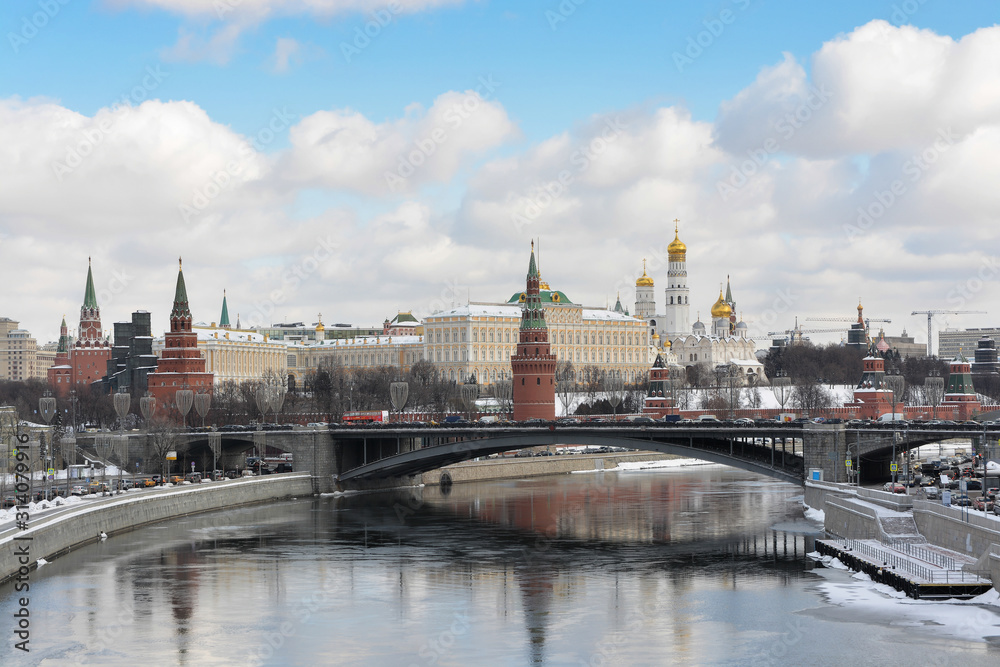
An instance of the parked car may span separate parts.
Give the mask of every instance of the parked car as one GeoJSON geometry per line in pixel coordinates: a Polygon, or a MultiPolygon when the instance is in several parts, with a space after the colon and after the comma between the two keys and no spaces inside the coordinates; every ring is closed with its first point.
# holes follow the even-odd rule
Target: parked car
{"type": "Polygon", "coordinates": [[[75,485],[71,487],[70,495],[77,496],[82,496],[87,494],[88,492],[87,488],[82,485],[75,485]]]}
{"type": "Polygon", "coordinates": [[[992,511],[994,506],[994,502],[984,498],[976,498],[973,502],[973,508],[978,511],[992,511]]]}
{"type": "Polygon", "coordinates": [[[935,500],[940,498],[939,489],[934,486],[924,487],[924,495],[926,499],[931,500],[935,500]]]}

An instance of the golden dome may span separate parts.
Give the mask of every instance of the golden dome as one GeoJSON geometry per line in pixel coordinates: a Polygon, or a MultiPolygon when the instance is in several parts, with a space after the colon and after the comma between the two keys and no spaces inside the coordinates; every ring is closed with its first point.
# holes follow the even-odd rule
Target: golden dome
{"type": "Polygon", "coordinates": [[[652,278],[647,275],[645,265],[646,261],[644,258],[643,262],[644,266],[643,271],[643,276],[636,280],[635,287],[654,287],[654,282],[652,278]]]}
{"type": "Polygon", "coordinates": [[[711,314],[713,318],[729,318],[732,314],[732,308],[725,302],[722,291],[720,288],[720,294],[718,299],[711,309],[711,314]]]}
{"type": "Polygon", "coordinates": [[[675,238],[668,246],[668,253],[671,255],[682,255],[686,253],[686,246],[683,242],[679,240],[677,223],[678,224],[679,220],[675,219],[675,238]]]}
{"type": "Polygon", "coordinates": [[[667,349],[671,347],[671,343],[668,338],[664,338],[662,346],[662,348],[667,349]]]}

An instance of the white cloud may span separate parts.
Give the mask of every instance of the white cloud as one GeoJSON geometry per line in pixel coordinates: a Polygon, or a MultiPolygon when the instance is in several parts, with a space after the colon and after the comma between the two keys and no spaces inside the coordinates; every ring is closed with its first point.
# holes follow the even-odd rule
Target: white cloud
{"type": "Polygon", "coordinates": [[[244,31],[274,17],[303,15],[325,18],[349,14],[361,14],[384,21],[392,20],[395,16],[431,10],[446,6],[462,4],[465,0],[106,0],[107,5],[122,9],[130,7],[159,9],[184,16],[192,23],[180,29],[177,43],[163,52],[164,60],[190,62],[203,60],[221,65],[227,64],[237,50],[239,38],[244,31]]]}
{"type": "MultiPolygon", "coordinates": [[[[722,106],[717,123],[694,120],[683,108],[625,109],[601,114],[529,146],[511,145],[518,132],[503,106],[484,93],[443,92],[428,108],[413,104],[396,118],[374,120],[349,109],[321,110],[306,116],[289,129],[290,147],[270,153],[246,151],[245,139],[191,102],[149,101],[132,108],[104,109],[89,118],[49,100],[0,100],[0,262],[25,285],[0,314],[20,319],[44,341],[55,336],[60,315],[79,309],[87,255],[94,255],[98,290],[107,290],[106,326],[137,308],[150,309],[158,330],[165,326],[179,254],[183,254],[196,319],[217,318],[222,288],[228,289],[231,312],[265,321],[323,319],[371,325],[400,308],[423,314],[458,302],[502,299],[522,286],[529,238],[539,236],[542,274],[553,286],[590,305],[612,304],[618,291],[628,307],[645,256],[661,301],[666,280],[665,252],[677,216],[687,245],[693,310],[706,317],[721,281],[731,274],[739,311],[758,332],[790,327],[796,315],[851,315],[860,295],[871,315],[894,318],[888,333],[923,330],[910,310],[954,306],[955,293],[990,265],[997,219],[1000,136],[996,100],[994,28],[954,40],[911,28],[894,28],[874,22],[828,43],[814,55],[810,72],[788,55],[722,106]],[[801,104],[809,87],[827,81],[835,93],[810,122],[752,169],[729,197],[720,197],[718,183],[741,169],[781,115],[801,104]],[[235,159],[241,171],[187,224],[177,212],[235,159]],[[61,181],[53,167],[75,150],[89,152],[61,181]],[[460,205],[441,205],[432,194],[441,183],[459,189],[460,205]],[[393,192],[384,174],[397,173],[401,160],[415,169],[393,192]],[[317,191],[333,202],[303,215],[301,201],[317,191]],[[473,101],[477,108],[456,124],[448,112],[473,101]],[[115,271],[131,276],[126,289],[112,293],[115,271]],[[879,211],[870,225],[856,230],[860,211],[879,211]],[[954,127],[954,138],[935,147],[940,127],[954,127]],[[919,52],[934,49],[943,64],[933,66],[919,52]],[[411,164],[421,144],[422,164],[411,164]]],[[[961,303],[965,309],[987,310],[1000,293],[996,274],[961,303]]]]}
{"type": "Polygon", "coordinates": [[[302,48],[299,42],[292,38],[279,38],[276,43],[275,51],[272,58],[271,69],[278,73],[283,73],[289,70],[290,65],[301,63],[301,54],[302,48]]]}
{"type": "Polygon", "coordinates": [[[516,135],[516,128],[499,102],[484,99],[475,91],[443,93],[426,112],[420,105],[410,105],[404,118],[377,124],[350,109],[317,112],[305,118],[291,130],[290,137],[293,147],[280,168],[284,178],[294,183],[350,190],[381,196],[412,192],[420,185],[431,182],[448,182],[472,158],[501,144],[516,135]]]}
{"type": "Polygon", "coordinates": [[[831,156],[916,149],[933,140],[938,130],[949,127],[963,136],[984,125],[993,125],[1000,116],[1000,81],[983,73],[1000,71],[1000,27],[982,28],[958,40],[909,26],[896,27],[877,19],[825,44],[813,57],[811,77],[788,53],[779,65],[763,69],[756,81],[721,106],[715,134],[720,146],[736,154],[760,148],[769,139],[776,141],[782,151],[814,156],[831,156]]]}

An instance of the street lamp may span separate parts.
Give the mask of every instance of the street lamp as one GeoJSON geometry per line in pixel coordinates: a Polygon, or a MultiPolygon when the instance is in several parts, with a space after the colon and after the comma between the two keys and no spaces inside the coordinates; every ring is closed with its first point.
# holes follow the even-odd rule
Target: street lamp
{"type": "MultiPolygon", "coordinates": [[[[46,389],[43,395],[39,400],[39,412],[48,427],[57,412],[56,401],[50,390],[46,389]]],[[[54,445],[52,441],[52,434],[48,433],[49,442],[47,448],[43,441],[42,458],[43,460],[45,480],[45,499],[49,500],[49,453],[54,445]]]]}
{"type": "Polygon", "coordinates": [[[605,376],[603,380],[605,389],[608,394],[608,399],[613,408],[613,420],[617,421],[617,408],[622,399],[623,382],[622,378],[613,371],[609,371],[609,374],[605,376]]]}
{"type": "Polygon", "coordinates": [[[194,406],[196,411],[202,419],[202,428],[205,428],[205,420],[210,408],[212,396],[210,393],[200,392],[194,396],[194,406]]]}
{"type": "Polygon", "coordinates": [[[189,389],[180,389],[175,392],[175,403],[178,410],[182,416],[182,425],[185,431],[186,429],[186,417],[193,405],[194,397],[193,391],[189,389]]]}
{"type": "Polygon", "coordinates": [[[128,458],[128,444],[126,436],[124,434],[124,426],[125,418],[129,412],[131,395],[126,391],[126,387],[120,387],[118,392],[114,394],[113,399],[114,407],[119,419],[120,430],[119,439],[119,457],[120,461],[119,472],[119,480],[117,492],[121,492],[123,468],[127,466],[128,458]]]}
{"type": "Polygon", "coordinates": [[[897,476],[898,464],[896,458],[896,437],[898,434],[895,427],[897,419],[896,414],[896,405],[902,397],[905,387],[905,380],[897,369],[891,369],[886,372],[884,380],[887,387],[892,392],[892,421],[894,425],[893,432],[893,451],[892,466],[897,469],[892,471],[892,481],[894,486],[896,482],[897,476]]]}
{"type": "Polygon", "coordinates": [[[791,394],[791,381],[784,370],[778,370],[771,382],[773,392],[781,407],[781,412],[785,413],[785,404],[791,394]]]}
{"type": "Polygon", "coordinates": [[[400,415],[404,408],[408,398],[408,383],[404,381],[390,383],[390,397],[392,405],[397,413],[397,422],[400,418],[400,415]]]}

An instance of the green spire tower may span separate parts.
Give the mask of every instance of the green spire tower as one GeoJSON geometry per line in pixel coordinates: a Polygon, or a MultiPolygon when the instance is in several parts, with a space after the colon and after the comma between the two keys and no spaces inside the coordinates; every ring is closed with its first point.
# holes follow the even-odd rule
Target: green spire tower
{"type": "Polygon", "coordinates": [[[220,328],[231,328],[228,310],[226,292],[224,289],[224,295],[221,314],[220,318],[219,323],[220,328]]]}
{"type": "Polygon", "coordinates": [[[185,283],[182,270],[182,260],[179,258],[179,271],[175,291],[175,296],[172,310],[170,316],[170,320],[185,318],[191,320],[191,313],[189,307],[185,283]]]}

